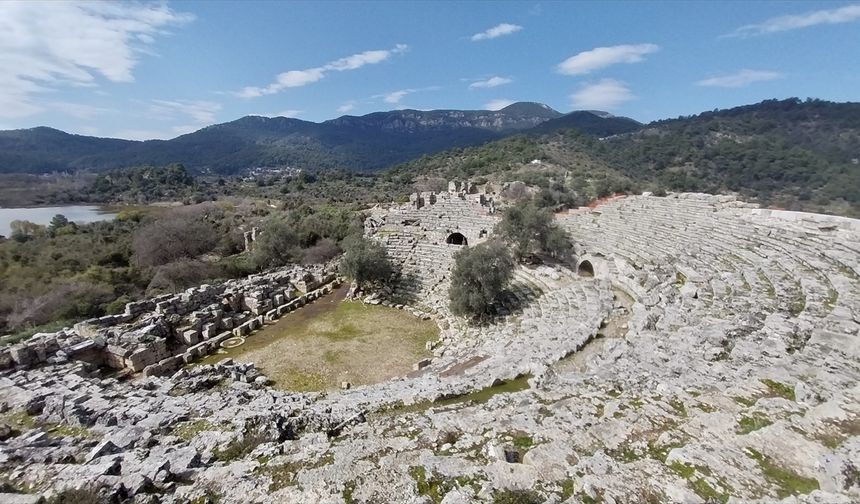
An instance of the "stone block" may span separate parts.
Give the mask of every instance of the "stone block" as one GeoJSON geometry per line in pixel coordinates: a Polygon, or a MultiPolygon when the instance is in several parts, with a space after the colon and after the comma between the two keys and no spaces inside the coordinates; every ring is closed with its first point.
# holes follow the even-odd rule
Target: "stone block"
{"type": "Polygon", "coordinates": [[[152,376],[157,376],[162,374],[162,367],[158,364],[151,364],[143,369],[142,372],[143,376],[147,377],[152,376]]]}
{"type": "Polygon", "coordinates": [[[0,370],[9,368],[14,366],[15,362],[11,355],[9,351],[0,352],[0,370]]]}
{"type": "Polygon", "coordinates": [[[182,332],[182,341],[187,345],[192,345],[198,343],[200,340],[200,334],[198,330],[194,329],[190,329],[182,332]]]}
{"type": "Polygon", "coordinates": [[[31,347],[23,344],[12,346],[9,351],[12,358],[17,365],[26,366],[32,365],[36,359],[35,353],[31,347]]]}
{"type": "Polygon", "coordinates": [[[232,332],[228,331],[227,332],[223,332],[219,334],[212,339],[212,343],[216,345],[221,343],[221,342],[226,340],[233,336],[232,332]]]}
{"type": "Polygon", "coordinates": [[[209,339],[214,336],[215,336],[216,332],[216,323],[208,323],[203,325],[202,334],[203,339],[209,339]]]}
{"type": "Polygon", "coordinates": [[[417,371],[423,369],[427,367],[432,363],[431,359],[427,358],[426,358],[419,361],[413,365],[413,370],[417,371]]]}

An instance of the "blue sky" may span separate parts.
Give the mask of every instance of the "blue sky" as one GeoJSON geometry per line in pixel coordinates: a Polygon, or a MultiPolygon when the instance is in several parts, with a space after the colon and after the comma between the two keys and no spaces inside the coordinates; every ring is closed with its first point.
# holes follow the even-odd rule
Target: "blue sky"
{"type": "Polygon", "coordinates": [[[291,116],[312,121],[400,108],[435,109],[488,109],[516,101],[539,101],[563,112],[579,109],[600,109],[646,121],[790,96],[815,97],[837,101],[859,101],[860,86],[860,3],[844,2],[419,2],[228,2],[182,1],[149,3],[5,2],[0,2],[0,130],[47,125],[75,133],[137,139],[168,138],[250,114],[291,116]]]}

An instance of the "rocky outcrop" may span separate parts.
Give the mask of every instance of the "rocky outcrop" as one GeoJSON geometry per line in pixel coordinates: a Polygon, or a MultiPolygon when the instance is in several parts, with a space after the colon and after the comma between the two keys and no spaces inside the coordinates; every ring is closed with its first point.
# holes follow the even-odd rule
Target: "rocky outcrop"
{"type": "MultiPolygon", "coordinates": [[[[44,495],[87,484],[132,502],[184,502],[209,498],[223,502],[489,502],[511,496],[500,492],[533,492],[530,498],[551,502],[722,502],[851,503],[860,499],[857,458],[860,435],[860,233],[856,220],[758,210],[735,199],[694,194],[622,198],[557,217],[572,234],[579,259],[575,265],[520,268],[492,323],[472,327],[449,315],[444,302],[450,254],[464,245],[446,244],[444,232],[457,230],[471,242],[472,231],[495,220],[478,196],[459,189],[423,203],[374,210],[367,228],[404,266],[404,276],[419,278],[408,306],[433,315],[442,329],[441,340],[430,344],[435,356],[406,376],[383,383],[308,394],[271,390],[255,368],[230,362],[184,368],[168,377],[103,378],[96,364],[71,360],[5,370],[0,378],[0,414],[11,432],[0,444],[0,473],[18,486],[44,495]]],[[[18,358],[35,359],[53,347],[17,351],[18,358]]],[[[247,309],[270,298],[250,296],[247,309]]]]}

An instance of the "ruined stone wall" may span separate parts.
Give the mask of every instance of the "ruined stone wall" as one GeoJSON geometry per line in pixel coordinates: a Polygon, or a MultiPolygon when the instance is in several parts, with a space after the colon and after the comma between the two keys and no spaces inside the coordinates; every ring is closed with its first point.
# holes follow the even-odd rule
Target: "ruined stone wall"
{"type": "Polygon", "coordinates": [[[431,192],[413,193],[408,203],[384,208],[376,207],[365,222],[366,234],[384,244],[390,256],[402,266],[404,275],[410,281],[400,287],[409,291],[403,295],[407,298],[417,298],[447,286],[448,274],[453,264],[453,255],[465,246],[473,246],[488,240],[500,217],[496,212],[495,201],[492,196],[479,191],[476,185],[470,183],[450,182],[448,192],[436,193],[431,192]]]}
{"type": "Polygon", "coordinates": [[[0,351],[0,370],[17,366],[26,368],[42,364],[60,364],[71,359],[84,361],[97,366],[148,374],[156,374],[172,371],[187,362],[215,351],[221,342],[233,336],[244,336],[286,313],[309,302],[330,291],[336,279],[331,266],[288,267],[213,285],[201,285],[176,294],[169,294],[127,304],[123,313],[87,320],[55,333],[39,333],[24,342],[0,351]]]}

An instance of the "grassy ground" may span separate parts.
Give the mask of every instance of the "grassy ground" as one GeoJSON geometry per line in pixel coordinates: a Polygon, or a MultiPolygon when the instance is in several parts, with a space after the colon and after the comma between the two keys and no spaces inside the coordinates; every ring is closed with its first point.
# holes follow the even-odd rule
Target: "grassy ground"
{"type": "Polygon", "coordinates": [[[438,338],[438,327],[431,321],[423,321],[404,311],[386,307],[365,305],[357,302],[342,301],[342,293],[338,292],[285,316],[277,322],[248,337],[244,345],[207,357],[202,363],[214,363],[226,357],[245,362],[253,362],[280,388],[299,391],[312,391],[337,388],[343,380],[358,385],[379,382],[408,373],[416,361],[429,355],[425,348],[426,342],[438,338]]]}

